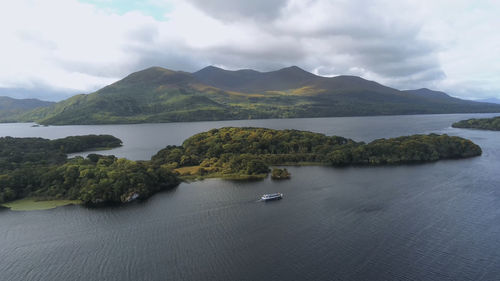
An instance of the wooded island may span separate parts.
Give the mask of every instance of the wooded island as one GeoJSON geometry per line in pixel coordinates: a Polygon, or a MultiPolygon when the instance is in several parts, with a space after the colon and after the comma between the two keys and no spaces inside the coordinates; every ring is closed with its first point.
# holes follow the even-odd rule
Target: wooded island
{"type": "Polygon", "coordinates": [[[0,203],[27,197],[42,200],[65,199],[80,200],[87,204],[93,204],[109,202],[124,202],[136,194],[145,197],[165,187],[173,186],[178,184],[178,179],[173,173],[160,167],[152,167],[150,162],[138,162],[125,159],[119,159],[113,156],[90,155],[85,159],[79,156],[68,160],[66,153],[79,152],[99,148],[111,148],[121,146],[121,139],[108,135],[88,135],[86,136],[76,136],[53,140],[38,138],[16,138],[8,137],[0,138],[0,203]]]}
{"type": "Polygon", "coordinates": [[[323,134],[296,130],[278,130],[262,128],[248,128],[226,127],[194,135],[186,140],[181,146],[167,146],[151,158],[153,163],[177,170],[181,174],[194,176],[239,178],[258,177],[265,177],[269,170],[269,165],[295,165],[320,164],[337,166],[356,165],[374,165],[416,163],[435,161],[442,159],[456,159],[477,156],[482,153],[481,148],[469,140],[453,136],[432,134],[407,136],[388,139],[379,139],[367,144],[336,136],[327,136],[323,134]]]}
{"type": "MultiPolygon", "coordinates": [[[[121,146],[121,141],[113,136],[105,135],[76,136],[53,140],[38,138],[16,138],[8,137],[0,138],[0,204],[22,198],[34,198],[38,200],[80,200],[85,204],[92,205],[108,203],[123,203],[138,199],[146,198],[159,191],[177,186],[182,179],[210,177],[237,179],[265,178],[270,170],[269,165],[305,165],[314,164],[339,166],[354,165],[374,165],[416,163],[435,161],[442,159],[455,159],[477,156],[482,153],[480,147],[469,140],[453,136],[432,134],[426,135],[417,135],[372,141],[368,144],[337,136],[328,136],[307,131],[227,127],[197,134],[185,140],[181,146],[168,146],[161,150],[148,161],[133,161],[121,158],[91,154],[84,158],[79,156],[68,160],[66,154],[96,148],[121,146]]],[[[275,178],[287,178],[291,175],[286,170],[276,171],[272,173],[275,178]]]]}
{"type": "Polygon", "coordinates": [[[500,131],[500,116],[489,118],[473,119],[463,120],[452,124],[452,127],[459,128],[465,128],[476,129],[487,130],[500,131]]]}

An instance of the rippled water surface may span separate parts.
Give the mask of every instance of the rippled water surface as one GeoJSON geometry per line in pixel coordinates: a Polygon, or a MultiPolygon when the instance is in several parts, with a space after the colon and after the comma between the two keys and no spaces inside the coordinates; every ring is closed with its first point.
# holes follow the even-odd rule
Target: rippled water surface
{"type": "Polygon", "coordinates": [[[315,280],[500,280],[500,132],[454,129],[449,127],[452,122],[473,116],[491,115],[435,115],[266,120],[99,126],[30,127],[32,124],[0,124],[0,135],[23,136],[37,136],[49,138],[92,133],[108,133],[121,137],[125,146],[106,152],[134,159],[147,159],[166,144],[179,144],[188,136],[214,127],[233,126],[251,126],[302,129],[367,141],[377,138],[431,132],[453,134],[471,139],[482,147],[484,155],[471,159],[442,161],[428,164],[391,167],[352,167],[348,168],[316,167],[289,167],[293,177],[290,181],[274,182],[270,180],[247,182],[211,180],[182,184],[174,190],[158,194],[144,202],[116,208],[94,209],[72,206],[43,211],[27,212],[0,211],[0,280],[315,280]],[[261,193],[282,192],[286,197],[280,201],[265,203],[256,201],[261,193]]]}

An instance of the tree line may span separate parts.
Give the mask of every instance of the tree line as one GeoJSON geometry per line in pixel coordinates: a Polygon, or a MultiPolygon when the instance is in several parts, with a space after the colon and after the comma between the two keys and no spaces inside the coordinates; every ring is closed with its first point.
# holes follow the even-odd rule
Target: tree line
{"type": "Polygon", "coordinates": [[[500,116],[489,118],[474,119],[462,120],[458,122],[453,123],[451,127],[460,128],[465,128],[478,129],[487,130],[500,131],[500,116]]]}
{"type": "MultiPolygon", "coordinates": [[[[234,177],[261,177],[269,174],[269,165],[281,165],[303,163],[318,163],[335,166],[356,165],[376,165],[426,162],[444,159],[456,159],[476,156],[481,154],[481,148],[469,140],[453,136],[432,134],[407,136],[395,138],[374,140],[368,144],[341,137],[296,130],[277,130],[262,128],[244,128],[226,127],[197,134],[185,140],[181,146],[167,146],[152,157],[151,161],[134,161],[96,154],[68,159],[66,153],[82,151],[98,147],[115,147],[121,145],[121,141],[113,136],[106,135],[77,136],[54,140],[38,138],[16,138],[8,137],[0,138],[0,203],[26,197],[33,197],[41,199],[78,199],[87,204],[114,203],[126,202],[138,198],[146,198],[158,191],[176,186],[180,183],[176,170],[185,167],[195,167],[197,176],[234,177]]],[[[274,170],[274,178],[286,178],[290,176],[287,170],[274,170]]]]}
{"type": "Polygon", "coordinates": [[[10,137],[0,138],[0,203],[6,202],[25,197],[35,197],[39,199],[78,199],[88,204],[124,202],[130,199],[133,195],[144,198],[159,190],[175,186],[179,183],[178,178],[169,170],[163,167],[154,166],[148,161],[133,161],[125,159],[119,159],[113,156],[104,156],[91,153],[86,159],[79,157],[68,159],[66,153],[78,152],[94,148],[115,147],[121,145],[121,140],[109,135],[89,135],[87,136],[76,136],[53,140],[38,138],[14,138],[10,137]]]}
{"type": "Polygon", "coordinates": [[[426,135],[418,135],[376,140],[367,144],[336,136],[327,136],[323,134],[294,130],[277,130],[262,128],[244,128],[226,127],[228,128],[215,129],[195,135],[185,140],[181,146],[167,146],[152,157],[152,162],[169,167],[173,169],[189,166],[200,166],[198,173],[202,175],[210,174],[223,175],[253,175],[264,174],[269,171],[268,165],[290,164],[314,162],[336,166],[355,165],[374,165],[412,163],[435,161],[442,159],[465,158],[482,154],[480,147],[469,140],[453,136],[432,134],[426,135]]]}

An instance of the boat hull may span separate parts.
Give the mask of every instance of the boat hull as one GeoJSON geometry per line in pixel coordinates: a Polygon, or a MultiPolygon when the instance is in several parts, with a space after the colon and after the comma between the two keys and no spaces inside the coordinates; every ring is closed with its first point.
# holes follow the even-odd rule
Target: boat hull
{"type": "Polygon", "coordinates": [[[277,198],[273,198],[261,199],[261,200],[266,202],[267,201],[273,201],[280,200],[283,198],[281,197],[275,197],[277,198]]]}
{"type": "Polygon", "coordinates": [[[283,198],[283,194],[279,193],[277,194],[268,194],[264,195],[261,197],[261,201],[270,201],[279,200],[283,198]]]}

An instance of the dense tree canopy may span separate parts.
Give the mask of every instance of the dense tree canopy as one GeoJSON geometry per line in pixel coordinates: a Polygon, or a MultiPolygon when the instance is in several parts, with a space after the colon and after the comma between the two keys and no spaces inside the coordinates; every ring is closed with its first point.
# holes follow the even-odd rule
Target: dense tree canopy
{"type": "Polygon", "coordinates": [[[0,173],[7,170],[11,170],[21,165],[32,164],[60,164],[66,161],[66,153],[81,152],[87,150],[99,148],[111,148],[121,146],[121,140],[111,135],[86,135],[84,136],[72,136],[64,138],[52,140],[40,138],[24,138],[4,137],[0,138],[0,173]]]}
{"type": "MultiPolygon", "coordinates": [[[[389,139],[379,139],[367,144],[336,136],[326,136],[322,134],[293,130],[277,130],[261,128],[238,128],[228,127],[197,134],[185,140],[182,146],[168,146],[160,151],[149,161],[133,161],[114,157],[91,154],[86,158],[78,157],[68,160],[66,154],[98,147],[109,147],[121,145],[121,141],[111,136],[80,136],[54,140],[35,138],[0,138],[0,203],[28,196],[43,199],[79,199],[88,204],[94,204],[110,202],[127,202],[136,198],[145,198],[160,190],[176,186],[179,182],[179,177],[171,171],[176,168],[177,174],[184,170],[194,171],[195,176],[207,176],[241,178],[261,177],[269,174],[269,165],[305,163],[319,163],[337,166],[350,165],[372,165],[410,163],[415,163],[476,156],[481,154],[481,149],[471,141],[458,137],[437,134],[408,136],[389,139]]],[[[273,178],[288,178],[289,174],[287,170],[276,169],[272,171],[273,178]]]]}
{"type": "Polygon", "coordinates": [[[86,135],[82,136],[71,136],[61,139],[57,139],[50,141],[53,147],[56,148],[65,153],[72,153],[79,152],[91,149],[104,148],[111,148],[118,147],[122,145],[122,141],[114,136],[108,135],[86,135]]]}
{"type": "Polygon", "coordinates": [[[452,126],[456,128],[467,128],[478,129],[489,130],[500,131],[500,116],[489,118],[463,120],[455,123],[452,126]]]}
{"type": "Polygon", "coordinates": [[[352,165],[350,164],[363,165],[396,164],[401,163],[412,163],[436,161],[442,159],[453,159],[477,156],[482,153],[481,148],[469,140],[454,136],[431,134],[427,135],[417,135],[386,139],[378,139],[368,144],[348,147],[334,151],[329,154],[329,159],[332,165],[352,165]]]}
{"type": "Polygon", "coordinates": [[[268,172],[263,166],[278,164],[285,164],[311,162],[330,164],[335,166],[352,165],[372,165],[406,163],[434,161],[441,159],[462,158],[476,156],[481,154],[481,148],[470,141],[459,137],[433,134],[427,135],[418,135],[388,139],[380,139],[367,144],[336,136],[326,136],[322,134],[295,130],[277,130],[261,128],[242,128],[226,127],[228,128],[215,129],[195,135],[185,140],[182,146],[169,146],[163,149],[153,156],[152,161],[159,165],[166,165],[172,168],[180,168],[188,166],[200,166],[198,173],[204,175],[211,173],[217,175],[254,175],[268,172]]]}
{"type": "Polygon", "coordinates": [[[137,162],[124,159],[118,159],[113,156],[89,155],[87,159],[80,157],[68,160],[65,153],[82,151],[93,148],[112,147],[121,145],[121,141],[113,136],[105,135],[100,136],[91,135],[70,137],[62,139],[52,140],[37,138],[0,138],[0,203],[28,196],[44,199],[80,199],[86,203],[127,202],[135,193],[135,197],[147,197],[159,190],[177,185],[179,181],[175,175],[165,167],[154,166],[149,162],[137,162]]]}
{"type": "Polygon", "coordinates": [[[289,179],[291,176],[290,172],[285,168],[281,169],[279,168],[273,168],[271,174],[271,178],[277,180],[285,179],[289,179]]]}

